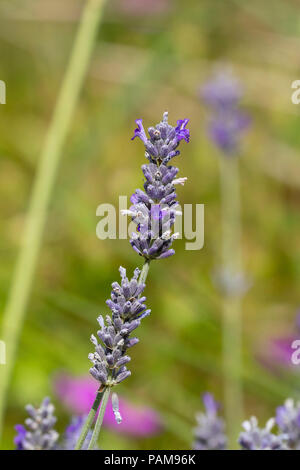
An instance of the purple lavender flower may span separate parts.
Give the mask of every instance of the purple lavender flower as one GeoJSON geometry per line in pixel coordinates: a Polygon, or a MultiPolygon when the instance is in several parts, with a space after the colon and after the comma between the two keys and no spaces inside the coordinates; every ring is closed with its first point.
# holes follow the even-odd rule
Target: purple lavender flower
{"type": "Polygon", "coordinates": [[[153,163],[165,164],[174,157],[180,154],[180,152],[177,148],[181,140],[189,141],[189,131],[186,127],[189,121],[188,119],[178,120],[175,128],[168,123],[168,113],[164,112],[162,121],[155,126],[148,128],[149,138],[147,136],[142,123],[142,119],[137,119],[136,121],[137,127],[134,132],[134,135],[131,140],[134,140],[137,136],[143,142],[146,150],[146,158],[153,163]]]}
{"type": "Polygon", "coordinates": [[[244,450],[288,450],[285,441],[285,437],[282,435],[276,435],[271,432],[274,426],[275,422],[274,418],[271,418],[266,424],[265,428],[258,428],[258,422],[256,417],[251,417],[249,421],[245,421],[243,424],[244,432],[241,433],[239,437],[239,443],[244,450]]]}
{"type": "Polygon", "coordinates": [[[217,147],[226,155],[231,156],[237,152],[240,138],[243,132],[248,128],[250,121],[249,117],[240,111],[239,106],[240,99],[242,98],[243,92],[240,84],[236,78],[232,76],[229,72],[221,71],[216,74],[208,83],[204,85],[200,93],[204,103],[210,107],[212,111],[212,115],[208,125],[208,132],[210,137],[217,147]]]}
{"type": "MultiPolygon", "coordinates": [[[[64,441],[62,447],[63,450],[74,450],[76,444],[79,437],[86,418],[86,416],[79,416],[77,417],[73,417],[70,423],[67,427],[64,436],[63,435],[64,441]]],[[[81,450],[87,450],[91,437],[92,433],[93,432],[89,431],[81,450]]]]}
{"type": "Polygon", "coordinates": [[[31,405],[27,405],[25,408],[30,417],[25,420],[25,426],[21,425],[16,426],[17,435],[14,440],[15,444],[19,450],[53,450],[55,446],[59,436],[57,432],[53,428],[56,422],[56,419],[54,415],[54,407],[50,402],[49,398],[45,398],[40,407],[36,409],[31,405]]]}
{"type": "Polygon", "coordinates": [[[300,450],[300,402],[296,403],[291,399],[287,399],[283,406],[278,407],[276,411],[276,422],[278,426],[281,431],[286,437],[287,443],[290,449],[296,450],[300,450]]]}
{"type": "Polygon", "coordinates": [[[227,446],[227,439],[224,432],[225,426],[223,419],[218,417],[218,410],[219,406],[210,393],[205,393],[203,396],[203,401],[205,408],[205,413],[200,413],[196,415],[197,422],[197,426],[194,431],[194,439],[193,450],[224,450],[227,446]]]}
{"type": "Polygon", "coordinates": [[[14,444],[16,445],[16,449],[19,450],[24,450],[23,444],[25,440],[27,431],[26,432],[26,428],[22,425],[17,425],[16,424],[15,429],[17,432],[17,434],[15,438],[14,439],[14,444]]]}
{"type": "Polygon", "coordinates": [[[131,375],[131,372],[127,369],[126,364],[131,360],[127,354],[127,350],[138,342],[137,337],[131,337],[131,333],[140,325],[142,319],[150,314],[150,310],[146,309],[144,302],[146,298],[141,296],[146,284],[137,282],[140,272],[139,268],[135,269],[133,278],[129,281],[126,275],[126,270],[120,266],[121,284],[114,282],[112,286],[111,298],[106,302],[112,312],[112,316],[106,316],[106,323],[101,315],[98,319],[100,329],[97,333],[98,338],[102,344],[101,345],[93,334],[91,340],[95,347],[95,352],[88,357],[94,365],[90,370],[91,375],[104,387],[108,386],[111,387],[121,382],[131,375]]]}
{"type": "Polygon", "coordinates": [[[218,70],[215,74],[210,81],[205,84],[200,91],[200,93],[204,102],[217,112],[221,109],[227,109],[231,110],[238,107],[240,101],[243,95],[243,90],[239,81],[232,74],[229,70],[218,70]]]}
{"type": "Polygon", "coordinates": [[[149,139],[146,134],[141,119],[136,120],[137,125],[132,138],[139,137],[146,149],[146,157],[150,164],[143,165],[142,170],[145,178],[144,191],[137,189],[131,197],[132,205],[129,210],[122,211],[123,215],[129,215],[137,226],[137,232],[133,232],[130,243],[135,251],[147,260],[167,258],[176,252],[170,247],[179,234],[172,234],[172,229],[177,215],[181,214],[176,199],[175,185],[179,184],[183,185],[187,178],[176,178],[179,169],[167,163],[174,157],[180,154],[178,147],[181,140],[189,141],[190,135],[187,127],[188,119],[178,120],[175,128],[168,123],[168,113],[164,112],[162,121],[154,127],[148,128],[149,139]]]}
{"type": "MultiPolygon", "coordinates": [[[[162,121],[154,127],[148,129],[149,139],[146,134],[140,118],[136,122],[137,126],[132,139],[139,136],[145,147],[149,164],[142,167],[146,180],[144,186],[145,192],[138,189],[131,198],[132,204],[130,210],[123,213],[130,215],[137,226],[137,231],[132,235],[131,244],[136,252],[146,259],[142,271],[137,268],[134,272],[133,278],[129,281],[124,268],[120,267],[121,284],[113,283],[111,297],[107,303],[113,315],[98,318],[100,329],[97,333],[98,339],[92,334],[91,339],[96,351],[88,356],[93,365],[90,369],[90,374],[100,383],[98,392],[103,392],[103,398],[100,406],[105,410],[111,387],[116,386],[132,374],[126,367],[131,358],[126,352],[139,341],[136,337],[131,337],[131,333],[140,325],[142,319],[151,313],[143,302],[147,299],[142,296],[149,267],[150,260],[168,257],[174,253],[171,245],[176,236],[171,230],[178,212],[174,184],[184,184],[186,178],[175,179],[178,169],[168,165],[169,160],[180,153],[177,148],[181,140],[189,141],[189,131],[186,127],[189,120],[178,120],[176,128],[168,124],[168,113],[164,113],[162,121]]],[[[119,401],[117,395],[113,393],[112,398],[113,412],[117,423],[121,424],[122,419],[119,409],[119,401]]],[[[97,420],[100,426],[95,426],[92,439],[89,447],[93,447],[101,428],[103,413],[99,413],[97,420]]],[[[88,418],[78,441],[78,448],[82,446],[82,441],[88,428],[92,423],[88,418]]],[[[99,405],[98,393],[94,403],[96,412],[99,405]]]]}

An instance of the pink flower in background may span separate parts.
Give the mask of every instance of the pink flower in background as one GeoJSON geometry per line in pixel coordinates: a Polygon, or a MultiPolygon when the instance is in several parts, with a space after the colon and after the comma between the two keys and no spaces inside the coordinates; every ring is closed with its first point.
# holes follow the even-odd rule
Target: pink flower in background
{"type": "Polygon", "coordinates": [[[260,352],[259,356],[260,362],[270,369],[275,371],[283,367],[288,368],[295,368],[292,362],[292,355],[294,351],[292,344],[295,340],[300,339],[300,314],[298,311],[295,320],[294,331],[290,330],[289,334],[282,336],[274,337],[269,339],[267,345],[264,345],[264,349],[260,352]]]}
{"type": "Polygon", "coordinates": [[[272,356],[273,361],[279,364],[286,366],[292,366],[291,358],[294,351],[291,346],[293,341],[298,338],[290,336],[292,337],[273,338],[270,342],[270,352],[272,356]]]}
{"type": "MultiPolygon", "coordinates": [[[[119,395],[119,407],[123,420],[121,424],[117,424],[114,415],[112,408],[111,403],[107,406],[104,418],[104,426],[110,429],[129,435],[136,437],[145,437],[157,434],[162,430],[162,425],[160,417],[156,411],[147,407],[138,407],[130,403],[119,395]]],[[[93,379],[88,376],[79,377],[75,377],[65,374],[59,374],[54,381],[54,388],[57,395],[63,404],[70,409],[71,412],[77,415],[85,415],[89,412],[94,400],[98,385],[93,379]]]]}

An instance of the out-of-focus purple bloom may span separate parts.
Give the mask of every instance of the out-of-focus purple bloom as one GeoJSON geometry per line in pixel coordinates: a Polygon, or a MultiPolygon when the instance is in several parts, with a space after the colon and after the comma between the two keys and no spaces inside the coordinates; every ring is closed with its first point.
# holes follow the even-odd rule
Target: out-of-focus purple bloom
{"type": "Polygon", "coordinates": [[[278,366],[282,366],[296,369],[292,361],[292,355],[294,351],[292,345],[295,340],[300,339],[300,316],[298,312],[295,319],[295,324],[294,331],[290,330],[288,334],[276,337],[270,338],[268,342],[267,349],[264,344],[263,350],[260,354],[260,361],[270,369],[275,370],[280,373],[280,369],[278,366]]]}
{"type": "Polygon", "coordinates": [[[17,432],[17,434],[14,439],[14,444],[16,445],[16,449],[19,450],[24,450],[23,445],[24,439],[25,441],[26,432],[27,432],[25,427],[22,425],[17,425],[16,424],[15,429],[17,432]]]}
{"type": "Polygon", "coordinates": [[[275,423],[275,419],[271,418],[266,424],[265,428],[258,428],[258,422],[256,417],[251,417],[249,421],[245,421],[243,424],[244,431],[240,434],[239,439],[239,443],[244,450],[286,450],[287,448],[284,437],[280,435],[276,435],[271,432],[273,427],[275,423]]]}
{"type": "Polygon", "coordinates": [[[219,268],[213,272],[213,281],[215,285],[222,294],[227,297],[242,297],[248,291],[251,286],[251,283],[247,277],[241,272],[234,272],[227,268],[219,268]]]}
{"type": "Polygon", "coordinates": [[[70,411],[76,415],[84,415],[89,412],[95,399],[98,388],[99,388],[97,382],[89,376],[73,377],[65,373],[61,373],[55,378],[54,387],[55,392],[60,400],[70,411]]]}
{"type": "Polygon", "coordinates": [[[293,351],[291,347],[293,341],[297,338],[293,337],[286,337],[284,338],[274,338],[270,343],[270,353],[274,362],[284,365],[288,366],[292,366],[291,358],[293,351]]]}
{"type": "Polygon", "coordinates": [[[227,70],[218,70],[212,78],[212,79],[203,86],[200,91],[201,96],[204,102],[219,113],[220,109],[227,110],[227,109],[231,110],[238,107],[240,101],[243,95],[243,90],[241,84],[236,77],[235,77],[227,70]]]}
{"type": "Polygon", "coordinates": [[[241,132],[247,128],[250,121],[248,116],[237,111],[230,113],[230,115],[225,115],[221,113],[217,116],[211,120],[209,127],[210,136],[213,141],[218,147],[224,151],[224,153],[229,155],[235,152],[238,146],[238,142],[240,137],[241,132]]]}
{"type": "Polygon", "coordinates": [[[231,156],[237,152],[241,135],[248,127],[250,123],[250,117],[240,111],[239,106],[240,100],[243,94],[243,91],[239,82],[232,74],[227,71],[221,71],[216,74],[208,83],[203,86],[200,92],[201,97],[205,104],[211,108],[212,114],[208,126],[209,135],[217,147],[226,155],[231,156]]]}
{"type": "Polygon", "coordinates": [[[215,400],[212,394],[208,392],[207,392],[205,393],[204,393],[202,398],[203,402],[205,408],[207,413],[216,416],[217,412],[220,407],[219,403],[215,400]]]}
{"type": "Polygon", "coordinates": [[[112,407],[110,405],[105,413],[104,424],[110,429],[125,433],[132,436],[139,437],[145,437],[157,434],[162,430],[162,425],[161,420],[157,412],[150,408],[146,407],[138,407],[134,406],[127,401],[119,397],[119,408],[123,419],[120,425],[117,423],[115,417],[112,407]]]}
{"type": "Polygon", "coordinates": [[[276,411],[276,422],[279,428],[286,438],[289,448],[296,450],[300,450],[300,402],[296,403],[291,399],[287,399],[283,406],[278,407],[276,411]]]}
{"type": "MultiPolygon", "coordinates": [[[[160,432],[162,428],[162,422],[157,412],[150,408],[146,407],[138,407],[130,403],[123,398],[119,398],[119,404],[120,410],[123,420],[121,424],[117,424],[112,407],[108,406],[105,413],[103,425],[118,432],[137,437],[144,437],[154,435],[160,432]]],[[[76,378],[61,373],[55,380],[55,389],[58,396],[64,405],[68,407],[74,414],[82,415],[88,413],[92,405],[96,395],[97,388],[97,383],[91,378],[87,376],[76,378]]]]}
{"type": "MultiPolygon", "coordinates": [[[[77,442],[79,438],[84,424],[86,420],[86,416],[78,416],[72,418],[71,423],[67,427],[65,433],[63,437],[63,443],[61,447],[64,450],[74,450],[77,442]]],[[[84,443],[81,449],[83,450],[87,450],[92,435],[92,431],[90,430],[87,435],[84,443]]]]}
{"type": "Polygon", "coordinates": [[[225,427],[224,420],[217,415],[219,406],[210,393],[205,393],[203,396],[203,401],[205,409],[205,413],[198,413],[196,416],[197,426],[194,430],[194,437],[193,450],[224,450],[227,446],[227,439],[225,433],[225,427]]]}
{"type": "Polygon", "coordinates": [[[27,405],[25,408],[30,417],[25,420],[25,427],[21,425],[16,426],[17,435],[14,440],[18,450],[53,450],[55,446],[59,436],[57,432],[53,428],[56,422],[56,418],[54,415],[54,407],[50,402],[49,398],[45,398],[39,408],[35,408],[31,405],[27,405]]]}

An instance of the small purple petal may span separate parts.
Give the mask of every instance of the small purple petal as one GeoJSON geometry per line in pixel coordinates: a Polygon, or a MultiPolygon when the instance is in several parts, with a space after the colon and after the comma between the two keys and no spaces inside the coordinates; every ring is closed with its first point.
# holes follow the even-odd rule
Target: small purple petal
{"type": "Polygon", "coordinates": [[[187,142],[189,142],[190,138],[190,134],[189,129],[186,129],[186,126],[189,121],[189,119],[185,119],[183,120],[178,120],[177,123],[177,127],[175,128],[176,136],[178,142],[183,139],[187,142]]]}
{"type": "Polygon", "coordinates": [[[130,139],[133,140],[137,137],[139,137],[146,146],[148,140],[143,126],[142,123],[142,119],[138,119],[135,121],[138,127],[136,128],[134,132],[134,136],[130,139]]]}
{"type": "Polygon", "coordinates": [[[17,434],[14,439],[14,443],[16,446],[18,451],[19,450],[23,450],[23,446],[22,444],[24,440],[26,434],[26,430],[24,426],[22,425],[17,425],[16,424],[15,429],[17,432],[17,434]]]}
{"type": "Polygon", "coordinates": [[[207,412],[209,413],[213,413],[213,414],[217,413],[218,409],[219,409],[219,405],[215,400],[212,394],[208,393],[203,394],[203,395],[202,399],[207,412]]]}

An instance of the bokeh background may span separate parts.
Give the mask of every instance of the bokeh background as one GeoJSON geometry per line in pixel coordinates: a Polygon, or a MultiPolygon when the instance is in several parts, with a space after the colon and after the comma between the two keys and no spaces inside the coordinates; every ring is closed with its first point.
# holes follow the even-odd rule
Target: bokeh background
{"type": "MultiPolygon", "coordinates": [[[[96,331],[96,316],[107,311],[105,300],[109,295],[111,282],[117,279],[119,264],[131,271],[141,262],[126,240],[99,240],[96,236],[96,207],[103,202],[118,205],[118,195],[129,195],[143,183],[140,167],[144,162],[144,151],[141,142],[131,142],[135,119],[142,117],[147,126],[159,121],[164,110],[168,109],[171,124],[180,118],[190,117],[191,143],[181,145],[182,154],[177,160],[181,176],[188,176],[188,183],[177,191],[181,203],[205,203],[205,247],[200,251],[185,251],[184,240],[176,241],[176,256],[152,264],[147,287],[147,298],[153,314],[144,321],[139,333],[140,344],[132,350],[132,377],[119,387],[120,395],[135,404],[151,407],[160,414],[165,429],[158,435],[140,439],[105,429],[101,437],[103,449],[185,449],[191,446],[195,412],[201,408],[200,394],[209,389],[222,402],[221,300],[212,283],[211,275],[220,258],[220,200],[218,166],[218,152],[206,135],[207,111],[199,99],[198,90],[218,63],[229,63],[245,89],[243,105],[252,118],[251,129],[243,141],[240,163],[244,262],[253,285],[243,301],[243,382],[247,416],[256,415],[263,423],[287,396],[298,397],[300,378],[300,368],[284,362],[274,347],[273,338],[297,336],[295,321],[299,304],[300,258],[300,156],[299,107],[291,102],[291,83],[300,77],[300,40],[299,3],[293,0],[258,1],[226,0],[110,0],[107,5],[88,73],[64,151],[51,201],[47,224],[10,390],[2,449],[13,448],[14,425],[25,420],[25,403],[38,404],[45,395],[50,395],[56,406],[59,431],[63,430],[71,415],[53,393],[54,375],[63,370],[78,377],[86,374],[89,368],[90,334],[96,331]]],[[[7,104],[0,107],[0,209],[1,217],[0,316],[3,312],[22,238],[22,232],[37,163],[73,42],[83,4],[82,0],[0,0],[0,78],[7,83],[7,104]]]]}

